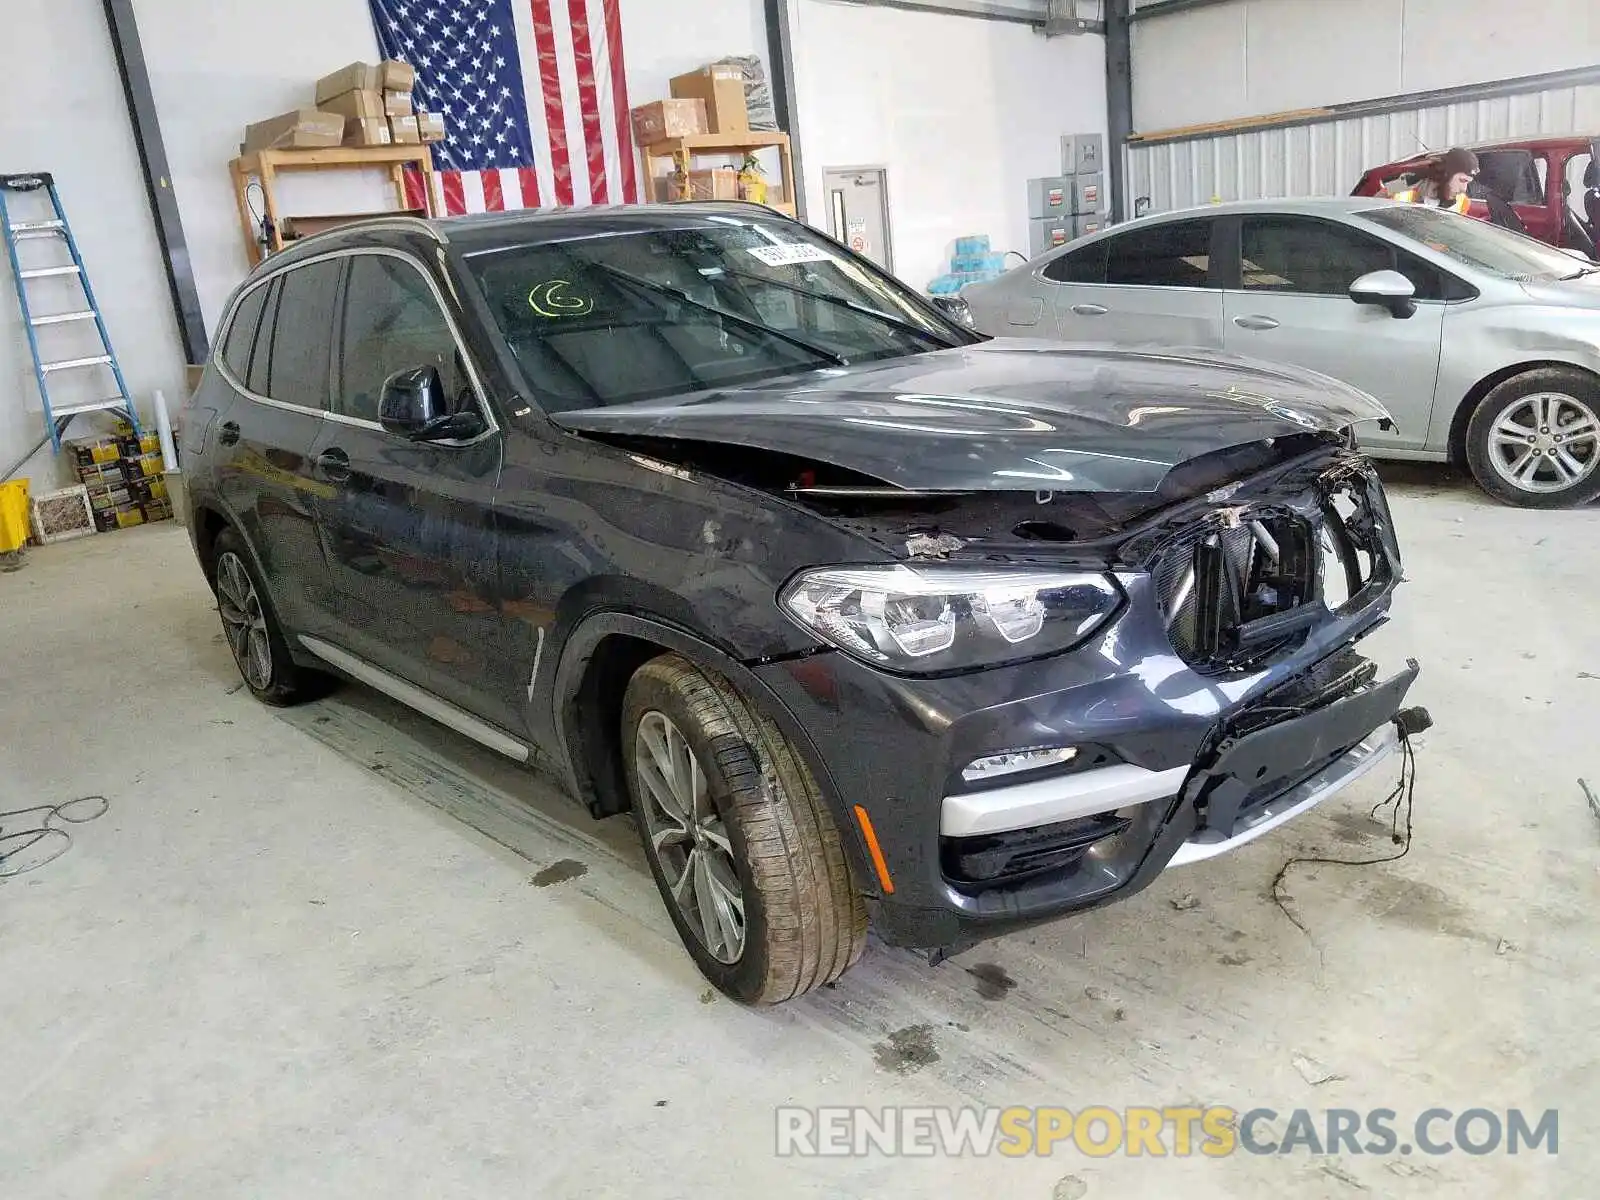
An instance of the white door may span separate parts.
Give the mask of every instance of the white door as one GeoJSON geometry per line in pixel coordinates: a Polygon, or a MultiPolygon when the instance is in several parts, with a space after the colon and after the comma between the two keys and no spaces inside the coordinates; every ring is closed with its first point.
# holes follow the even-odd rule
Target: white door
{"type": "Polygon", "coordinates": [[[824,171],[824,182],[829,204],[830,232],[834,238],[889,272],[893,270],[893,258],[889,232],[889,217],[887,201],[886,172],[880,168],[829,168],[824,171]]]}
{"type": "Polygon", "coordinates": [[[1239,286],[1225,291],[1225,348],[1233,353],[1302,366],[1347,382],[1375,396],[1391,412],[1395,423],[1388,431],[1371,422],[1357,429],[1360,442],[1372,448],[1420,449],[1426,438],[1438,371],[1448,279],[1440,271],[1387,242],[1345,225],[1313,217],[1246,214],[1241,221],[1239,286]],[[1412,314],[1403,318],[1380,306],[1354,303],[1349,294],[1350,285],[1363,274],[1397,268],[1416,285],[1418,301],[1412,314]]]}
{"type": "Polygon", "coordinates": [[[1136,346],[1223,348],[1223,299],[1212,264],[1212,241],[1217,222],[1210,218],[1169,221],[1139,221],[1112,235],[1070,250],[1046,263],[1038,277],[1049,288],[1054,330],[1042,326],[1037,336],[1053,335],[1066,340],[1136,346]]]}

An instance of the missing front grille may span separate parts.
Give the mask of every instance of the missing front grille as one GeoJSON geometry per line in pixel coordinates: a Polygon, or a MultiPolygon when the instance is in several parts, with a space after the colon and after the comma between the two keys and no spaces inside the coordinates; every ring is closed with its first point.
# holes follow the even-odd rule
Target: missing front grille
{"type": "Polygon", "coordinates": [[[1191,665],[1222,668],[1244,665],[1288,644],[1313,624],[1322,611],[1316,595],[1318,573],[1313,524],[1292,513],[1267,512],[1240,514],[1236,512],[1175,544],[1160,557],[1155,575],[1167,630],[1176,651],[1191,665]]]}

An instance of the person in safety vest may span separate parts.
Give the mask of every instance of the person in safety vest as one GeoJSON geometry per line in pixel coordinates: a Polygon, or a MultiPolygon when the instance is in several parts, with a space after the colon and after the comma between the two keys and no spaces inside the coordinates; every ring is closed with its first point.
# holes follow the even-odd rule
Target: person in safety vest
{"type": "Polygon", "coordinates": [[[1463,214],[1467,213],[1471,203],[1467,190],[1478,171],[1478,160],[1473,152],[1463,148],[1452,148],[1442,156],[1431,161],[1425,169],[1423,176],[1414,183],[1401,183],[1398,188],[1387,193],[1394,200],[1407,203],[1432,204],[1463,214]]]}

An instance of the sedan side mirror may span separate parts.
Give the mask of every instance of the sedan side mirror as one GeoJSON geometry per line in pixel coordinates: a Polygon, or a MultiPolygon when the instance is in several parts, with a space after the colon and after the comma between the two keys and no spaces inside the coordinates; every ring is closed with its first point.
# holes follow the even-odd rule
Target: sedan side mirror
{"type": "Polygon", "coordinates": [[[1357,304],[1382,306],[1389,309],[1393,316],[1400,319],[1408,318],[1416,312],[1415,288],[1411,281],[1397,271],[1391,270],[1380,270],[1361,276],[1350,285],[1349,292],[1352,300],[1357,304]]]}

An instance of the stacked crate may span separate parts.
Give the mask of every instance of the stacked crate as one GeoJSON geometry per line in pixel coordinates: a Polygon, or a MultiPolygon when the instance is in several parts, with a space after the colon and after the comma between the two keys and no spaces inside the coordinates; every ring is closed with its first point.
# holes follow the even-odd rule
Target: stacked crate
{"type": "Polygon", "coordinates": [[[173,514],[158,437],[154,432],[137,435],[128,424],[122,422],[111,436],[66,442],[77,475],[87,491],[97,530],[105,532],[170,518],[173,514]]]}

